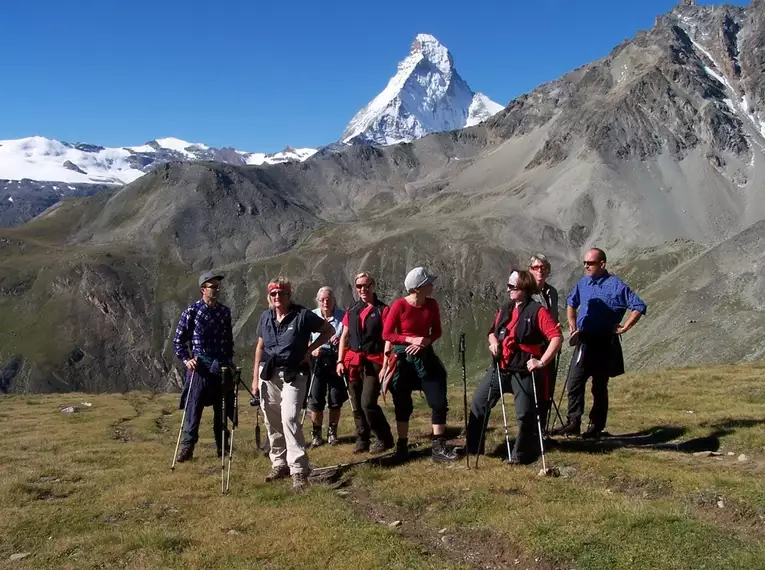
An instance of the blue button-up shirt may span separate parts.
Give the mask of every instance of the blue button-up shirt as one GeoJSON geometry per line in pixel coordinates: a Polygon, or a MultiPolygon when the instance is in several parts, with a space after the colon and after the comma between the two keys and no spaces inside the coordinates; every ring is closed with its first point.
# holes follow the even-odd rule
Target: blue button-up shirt
{"type": "Polygon", "coordinates": [[[219,360],[222,364],[231,362],[233,355],[233,340],[231,316],[231,312],[229,308],[219,303],[212,306],[206,305],[202,299],[186,308],[181,315],[174,337],[173,343],[176,356],[183,361],[189,359],[188,343],[191,342],[191,353],[195,356],[203,356],[219,360]]]}
{"type": "Polygon", "coordinates": [[[577,329],[582,332],[589,333],[604,333],[613,332],[620,323],[627,310],[636,310],[645,315],[647,309],[646,305],[621,279],[606,272],[598,278],[584,276],[577,282],[567,299],[568,306],[578,310],[577,317],[577,329]]]}

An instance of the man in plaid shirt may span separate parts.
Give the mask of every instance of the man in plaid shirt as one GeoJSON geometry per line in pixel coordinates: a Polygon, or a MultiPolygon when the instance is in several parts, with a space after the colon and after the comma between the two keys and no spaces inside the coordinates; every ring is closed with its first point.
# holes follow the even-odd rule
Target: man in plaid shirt
{"type": "MultiPolygon", "coordinates": [[[[181,397],[180,408],[186,407],[186,417],[183,429],[182,445],[176,460],[182,462],[190,460],[199,437],[198,433],[203,407],[213,406],[213,427],[218,455],[228,442],[228,432],[226,432],[225,442],[221,441],[223,422],[221,403],[221,366],[232,366],[233,352],[233,335],[230,309],[217,301],[223,275],[211,272],[203,272],[198,279],[202,298],[185,309],[181,315],[173,340],[174,352],[186,368],[186,380],[181,397]]],[[[233,410],[233,402],[225,404],[228,410],[233,410]]]]}

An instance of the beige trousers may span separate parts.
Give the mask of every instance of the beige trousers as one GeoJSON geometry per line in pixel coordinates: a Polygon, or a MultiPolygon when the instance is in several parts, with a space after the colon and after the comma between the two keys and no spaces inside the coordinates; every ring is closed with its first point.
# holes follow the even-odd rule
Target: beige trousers
{"type": "Polygon", "coordinates": [[[270,380],[260,379],[259,388],[262,408],[266,424],[270,447],[269,457],[274,468],[279,468],[288,465],[291,474],[309,474],[310,470],[303,432],[300,423],[300,414],[307,389],[308,377],[301,373],[290,383],[284,382],[284,371],[278,368],[270,380]]]}

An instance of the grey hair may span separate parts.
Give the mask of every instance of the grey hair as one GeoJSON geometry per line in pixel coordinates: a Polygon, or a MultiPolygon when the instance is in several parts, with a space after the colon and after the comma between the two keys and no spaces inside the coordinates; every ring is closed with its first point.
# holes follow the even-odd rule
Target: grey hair
{"type": "Polygon", "coordinates": [[[323,286],[317,291],[316,298],[317,304],[319,303],[319,299],[322,293],[327,292],[329,293],[334,303],[336,300],[336,298],[334,293],[330,286],[323,286]]]}
{"type": "Polygon", "coordinates": [[[548,272],[552,271],[551,270],[551,264],[546,255],[541,253],[536,253],[531,256],[529,263],[529,268],[533,265],[535,261],[539,261],[544,265],[548,272]]]}

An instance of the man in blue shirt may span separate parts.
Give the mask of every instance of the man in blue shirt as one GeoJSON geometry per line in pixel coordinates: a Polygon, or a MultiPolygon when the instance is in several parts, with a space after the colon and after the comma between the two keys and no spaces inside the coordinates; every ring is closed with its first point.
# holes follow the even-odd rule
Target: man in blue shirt
{"type": "MultiPolygon", "coordinates": [[[[228,440],[228,432],[224,445],[222,433],[223,422],[221,400],[221,367],[231,365],[233,357],[233,339],[230,309],[218,302],[222,275],[209,271],[201,274],[198,281],[202,297],[182,312],[173,340],[174,352],[186,369],[186,380],[181,397],[180,408],[186,410],[182,444],[176,460],[182,462],[192,459],[197,440],[203,407],[213,406],[213,427],[218,455],[228,440]]],[[[233,410],[233,400],[225,406],[229,410],[233,410]]]]}
{"type": "Polygon", "coordinates": [[[584,405],[586,380],[592,376],[593,405],[590,414],[590,427],[582,434],[582,438],[598,438],[606,426],[608,407],[608,378],[624,374],[624,365],[620,336],[632,328],[646,311],[646,305],[623,281],[606,270],[606,253],[601,249],[593,248],[586,253],[583,261],[585,275],[576,284],[567,299],[567,314],[570,331],[569,343],[575,346],[567,382],[568,396],[568,423],[552,433],[559,435],[580,433],[584,405]],[[630,312],[625,323],[620,323],[628,309],[630,312]]]}

